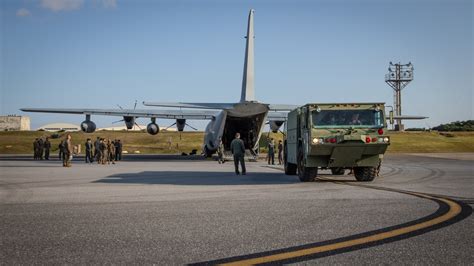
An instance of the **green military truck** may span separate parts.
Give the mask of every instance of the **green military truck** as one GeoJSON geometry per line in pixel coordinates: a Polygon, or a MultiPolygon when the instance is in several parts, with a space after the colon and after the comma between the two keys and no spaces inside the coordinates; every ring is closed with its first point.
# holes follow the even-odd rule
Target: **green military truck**
{"type": "MultiPolygon", "coordinates": [[[[357,181],[371,181],[376,177],[385,152],[390,142],[390,138],[386,135],[387,127],[384,103],[319,104],[307,104],[297,108],[289,113],[287,122],[285,126],[284,153],[284,162],[285,172],[288,176],[297,174],[302,182],[311,182],[316,180],[318,169],[330,169],[333,175],[343,175],[346,169],[352,169],[357,181]]],[[[393,118],[392,111],[389,118],[393,118]]]]}

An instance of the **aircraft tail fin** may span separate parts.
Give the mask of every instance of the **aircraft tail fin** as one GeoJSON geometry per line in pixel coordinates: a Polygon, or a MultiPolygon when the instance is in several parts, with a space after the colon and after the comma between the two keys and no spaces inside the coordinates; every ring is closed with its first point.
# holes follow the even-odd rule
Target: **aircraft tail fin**
{"type": "Polygon", "coordinates": [[[254,11],[252,8],[249,13],[247,33],[246,40],[246,46],[244,66],[243,75],[241,95],[241,102],[251,101],[255,101],[254,78],[254,40],[253,17],[254,11]]]}

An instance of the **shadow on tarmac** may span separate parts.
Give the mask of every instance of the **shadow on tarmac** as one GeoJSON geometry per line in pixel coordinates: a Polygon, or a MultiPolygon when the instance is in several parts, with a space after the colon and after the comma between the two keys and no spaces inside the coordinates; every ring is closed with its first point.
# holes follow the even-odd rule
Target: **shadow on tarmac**
{"type": "Polygon", "coordinates": [[[287,176],[281,173],[247,173],[247,175],[237,175],[232,172],[215,172],[199,171],[195,172],[187,171],[145,171],[138,173],[129,173],[112,175],[102,179],[92,182],[95,183],[122,184],[159,184],[182,185],[202,185],[206,186],[211,185],[259,185],[290,184],[299,183],[298,177],[293,176],[287,176]]]}
{"type": "MultiPolygon", "coordinates": [[[[212,160],[199,155],[190,155],[182,156],[184,155],[164,154],[128,154],[123,156],[123,161],[182,161],[191,160],[195,161],[212,160]]],[[[33,155],[25,155],[27,154],[19,155],[14,154],[10,155],[8,154],[0,155],[0,161],[33,161],[33,155]]],[[[78,161],[84,161],[85,159],[84,154],[73,156],[73,162],[78,161]]],[[[57,154],[51,154],[51,160],[60,161],[57,154]]]]}

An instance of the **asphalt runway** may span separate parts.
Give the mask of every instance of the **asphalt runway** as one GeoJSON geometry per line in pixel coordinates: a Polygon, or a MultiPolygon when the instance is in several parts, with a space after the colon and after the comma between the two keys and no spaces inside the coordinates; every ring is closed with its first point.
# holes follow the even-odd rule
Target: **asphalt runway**
{"type": "Polygon", "coordinates": [[[156,264],[160,265],[203,264],[353,264],[455,264],[466,265],[474,263],[474,219],[471,214],[474,201],[474,154],[418,154],[414,155],[387,155],[379,177],[371,183],[356,182],[352,176],[331,176],[328,171],[320,171],[319,182],[301,184],[295,176],[286,176],[278,166],[269,166],[262,162],[247,163],[248,176],[235,176],[232,162],[220,165],[213,161],[175,156],[131,156],[115,165],[87,165],[78,159],[74,161],[72,168],[63,168],[59,161],[34,161],[21,156],[0,156],[0,264],[156,264]]]}

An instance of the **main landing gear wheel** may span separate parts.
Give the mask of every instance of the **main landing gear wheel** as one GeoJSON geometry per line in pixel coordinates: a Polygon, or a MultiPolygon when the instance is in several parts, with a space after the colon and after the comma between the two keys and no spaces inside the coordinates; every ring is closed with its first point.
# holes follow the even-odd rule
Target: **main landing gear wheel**
{"type": "Polygon", "coordinates": [[[354,175],[357,181],[364,182],[369,182],[374,180],[377,174],[377,168],[375,167],[355,167],[354,170],[354,175]]]}

